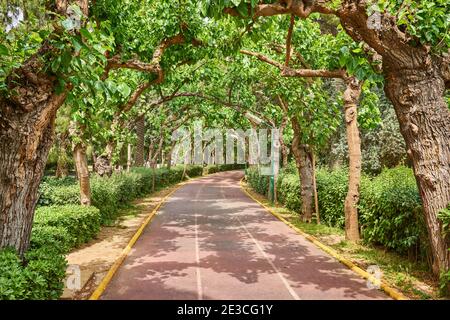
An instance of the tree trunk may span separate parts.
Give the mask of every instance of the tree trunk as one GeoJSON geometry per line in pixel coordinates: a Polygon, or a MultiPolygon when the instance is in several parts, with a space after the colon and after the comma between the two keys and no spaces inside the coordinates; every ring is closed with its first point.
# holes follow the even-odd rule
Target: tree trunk
{"type": "Polygon", "coordinates": [[[136,146],[135,165],[136,166],[141,167],[144,165],[144,161],[145,135],[145,118],[146,117],[142,116],[137,120],[136,125],[137,142],[136,146]]]}
{"type": "Polygon", "coordinates": [[[58,178],[63,178],[67,177],[68,173],[68,166],[67,145],[67,132],[63,132],[65,133],[60,133],[57,138],[58,142],[57,143],[58,157],[57,162],[57,166],[55,176],[58,178]]]}
{"type": "Polygon", "coordinates": [[[100,155],[101,156],[96,157],[94,165],[95,167],[96,172],[101,176],[111,176],[113,171],[112,163],[112,159],[115,145],[115,143],[111,141],[108,141],[105,151],[105,153],[100,155]]]}
{"type": "Polygon", "coordinates": [[[312,155],[309,146],[303,144],[294,146],[293,142],[293,153],[296,160],[297,168],[299,173],[301,186],[302,212],[302,220],[305,222],[311,222],[314,209],[314,197],[313,178],[312,155]]]}
{"type": "Polygon", "coordinates": [[[130,172],[131,167],[132,163],[132,148],[131,144],[128,144],[127,147],[127,172],[130,172]]]}
{"type": "Polygon", "coordinates": [[[361,165],[361,144],[357,119],[357,107],[361,91],[361,84],[354,76],[346,80],[347,86],[343,96],[344,101],[345,119],[346,130],[349,158],[349,173],[348,190],[344,205],[345,211],[345,229],[346,239],[356,242],[360,240],[358,217],[358,211],[357,206],[359,201],[360,193],[361,165]]]}
{"type": "Polygon", "coordinates": [[[76,169],[80,187],[80,201],[81,205],[85,205],[86,206],[91,205],[91,196],[89,174],[86,152],[86,146],[82,143],[78,143],[74,145],[73,151],[76,169]]]}
{"type": "Polygon", "coordinates": [[[151,139],[148,151],[147,162],[146,166],[149,167],[151,167],[153,157],[154,145],[154,139],[151,139]]]}
{"type": "Polygon", "coordinates": [[[176,145],[176,141],[173,141],[168,152],[167,157],[167,169],[170,170],[172,165],[172,158],[174,149],[176,145]]]}
{"type": "Polygon", "coordinates": [[[443,238],[442,222],[437,218],[438,212],[449,205],[450,199],[450,112],[443,96],[444,88],[444,83],[441,78],[436,76],[436,72],[415,70],[405,70],[394,78],[388,78],[385,87],[386,93],[393,103],[399,122],[401,131],[406,143],[408,155],[412,161],[414,172],[418,185],[423,204],[424,213],[430,239],[433,258],[433,271],[437,275],[443,270],[450,270],[450,241],[449,237],[443,238]]]}
{"type": "Polygon", "coordinates": [[[19,93],[8,98],[0,95],[0,234],[0,248],[11,246],[18,250],[19,254],[23,255],[28,248],[35,208],[38,198],[38,188],[44,172],[49,150],[53,142],[55,114],[66,98],[66,93],[58,94],[54,93],[53,84],[50,80],[46,80],[45,75],[39,74],[30,74],[36,70],[40,70],[35,60],[16,71],[16,75],[10,83],[11,89],[19,93]],[[30,76],[36,76],[33,81],[29,80],[30,76]]]}
{"type": "Polygon", "coordinates": [[[316,219],[317,224],[320,224],[320,214],[319,210],[318,197],[316,181],[316,166],[315,155],[313,151],[312,154],[312,162],[313,176],[313,180],[314,200],[314,205],[315,209],[316,219]]]}
{"type": "Polygon", "coordinates": [[[280,137],[279,138],[281,151],[282,159],[282,165],[284,168],[288,166],[288,156],[289,150],[284,141],[283,135],[285,127],[286,127],[287,123],[287,116],[283,116],[283,119],[280,127],[280,131],[279,133],[280,137]]]}
{"type": "MultiPolygon", "coordinates": [[[[56,78],[45,73],[46,67],[40,57],[45,56],[51,59],[52,49],[45,40],[40,49],[17,69],[13,70],[6,80],[9,96],[0,93],[0,238],[0,248],[11,246],[18,250],[22,257],[29,245],[35,207],[38,199],[38,188],[45,169],[48,153],[52,145],[54,133],[54,123],[57,110],[66,100],[68,87],[61,93],[56,93],[55,89],[58,83],[56,78]]],[[[56,0],[55,5],[57,12],[64,15],[68,4],[68,0],[56,0]]],[[[74,0],[70,2],[78,4],[84,14],[88,16],[88,0],[74,0]]]]}
{"type": "Polygon", "coordinates": [[[397,26],[395,19],[386,13],[381,13],[380,26],[376,30],[369,28],[365,2],[345,1],[343,8],[339,13],[341,23],[348,34],[357,41],[363,40],[382,57],[382,64],[385,81],[385,92],[393,104],[399,121],[401,131],[406,143],[408,155],[413,164],[414,172],[423,204],[424,214],[430,239],[433,258],[433,270],[436,276],[450,269],[449,236],[443,237],[442,223],[437,217],[438,212],[448,206],[450,199],[450,113],[444,94],[450,85],[449,58],[444,55],[439,57],[431,53],[429,47],[416,42],[412,44],[408,43],[407,37],[397,26]]]}
{"type": "MultiPolygon", "coordinates": [[[[301,142],[302,134],[301,127],[296,115],[292,115],[290,118],[293,131],[293,139],[291,147],[295,160],[300,179],[302,207],[302,220],[305,222],[311,222],[312,218],[314,202],[313,199],[314,195],[313,178],[312,153],[310,147],[301,142]]],[[[288,107],[286,102],[278,95],[278,99],[285,116],[288,117],[288,107]]]]}

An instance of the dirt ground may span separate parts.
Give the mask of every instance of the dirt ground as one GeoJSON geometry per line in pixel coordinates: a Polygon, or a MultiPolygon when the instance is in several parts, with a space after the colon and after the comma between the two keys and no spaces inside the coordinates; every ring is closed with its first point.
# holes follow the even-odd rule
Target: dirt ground
{"type": "Polygon", "coordinates": [[[111,266],[121,253],[142,223],[143,221],[164,196],[171,192],[176,187],[174,186],[159,191],[145,198],[139,199],[133,202],[135,208],[131,214],[120,216],[113,226],[106,226],[102,228],[96,239],[93,240],[73,251],[66,256],[71,271],[75,268],[80,269],[81,283],[81,290],[69,290],[66,285],[61,299],[76,300],[88,299],[106,274],[111,266]]]}

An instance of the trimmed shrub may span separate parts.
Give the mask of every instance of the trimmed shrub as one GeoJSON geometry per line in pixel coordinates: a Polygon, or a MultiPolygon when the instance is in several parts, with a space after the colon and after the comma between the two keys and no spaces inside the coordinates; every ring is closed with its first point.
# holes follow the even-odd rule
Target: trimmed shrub
{"type": "Polygon", "coordinates": [[[79,204],[80,200],[80,191],[79,186],[76,179],[72,177],[61,178],[49,177],[44,177],[39,187],[39,196],[38,205],[41,206],[57,205],[74,204],[79,204]]]}
{"type": "Polygon", "coordinates": [[[68,252],[72,247],[73,242],[70,237],[71,237],[66,227],[60,226],[54,226],[42,224],[34,224],[32,230],[30,245],[30,250],[38,249],[42,247],[51,247],[59,253],[63,254],[68,252]]]}
{"type": "Polygon", "coordinates": [[[262,176],[259,171],[257,166],[251,166],[253,167],[249,167],[246,171],[246,178],[251,187],[257,192],[263,195],[267,196],[268,192],[269,182],[269,177],[267,176],[262,176]]]}
{"type": "Polygon", "coordinates": [[[421,200],[418,192],[416,182],[411,169],[402,166],[383,170],[381,174],[366,182],[361,184],[361,197],[359,206],[360,212],[360,219],[363,229],[362,236],[366,241],[383,245],[400,253],[406,253],[408,250],[417,248],[423,239],[423,244],[426,244],[426,231],[423,217],[421,200]]]}
{"type": "Polygon", "coordinates": [[[289,209],[293,211],[300,212],[302,203],[300,195],[301,190],[300,189],[300,181],[298,175],[292,174],[288,174],[283,172],[278,176],[277,183],[277,197],[279,202],[283,204],[289,209]]]}
{"type": "MultiPolygon", "coordinates": [[[[44,230],[39,228],[43,226],[60,227],[64,228],[67,230],[70,240],[68,244],[70,248],[75,247],[90,240],[97,234],[100,229],[100,214],[98,208],[76,205],[67,205],[63,206],[57,206],[41,207],[36,210],[34,226],[38,227],[38,239],[46,232],[50,232],[50,229],[44,230]]],[[[61,240],[61,246],[67,245],[62,242],[65,240],[61,240]]],[[[43,241],[42,239],[37,241],[43,241]]]]}
{"type": "Polygon", "coordinates": [[[246,165],[244,164],[223,164],[219,165],[208,165],[203,168],[203,174],[211,174],[224,171],[235,170],[245,169],[246,165]]]}
{"type": "MultiPolygon", "coordinates": [[[[362,174],[359,207],[359,218],[362,229],[362,237],[366,242],[384,246],[401,254],[414,253],[418,251],[421,257],[426,257],[428,245],[425,223],[423,219],[421,200],[417,189],[416,182],[411,169],[401,166],[390,169],[386,169],[379,175],[373,178],[362,174]]],[[[321,222],[326,225],[343,228],[345,224],[344,203],[348,188],[348,172],[346,168],[330,171],[322,169],[317,170],[316,177],[321,222]]],[[[289,169],[281,172],[278,178],[277,185],[278,200],[289,209],[299,212],[301,208],[300,185],[300,180],[297,173],[285,173],[293,170],[289,169]]],[[[267,195],[268,178],[259,174],[257,168],[255,167],[247,170],[247,179],[249,183],[256,192],[267,195]]],[[[445,209],[441,215],[445,217],[445,209]]]]}
{"type": "Polygon", "coordinates": [[[25,255],[25,260],[24,264],[13,249],[8,249],[0,250],[0,300],[37,299],[57,299],[62,293],[64,285],[63,284],[67,263],[63,255],[56,252],[50,247],[46,246],[38,249],[31,249],[25,255]]]}
{"type": "Polygon", "coordinates": [[[348,170],[342,167],[341,169],[330,171],[322,169],[316,171],[316,181],[318,196],[320,219],[326,225],[335,227],[344,228],[345,223],[344,208],[344,203],[348,189],[348,170]]]}

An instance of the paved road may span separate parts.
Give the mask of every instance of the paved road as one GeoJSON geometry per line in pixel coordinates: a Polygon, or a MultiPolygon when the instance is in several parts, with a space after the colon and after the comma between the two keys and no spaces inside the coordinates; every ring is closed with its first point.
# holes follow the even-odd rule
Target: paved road
{"type": "Polygon", "coordinates": [[[294,299],[388,299],[385,294],[375,289],[368,289],[364,280],[302,237],[262,208],[241,190],[239,183],[243,173],[238,170],[211,175],[191,182],[176,191],[161,208],[159,213],[145,230],[103,294],[101,299],[294,299]]]}

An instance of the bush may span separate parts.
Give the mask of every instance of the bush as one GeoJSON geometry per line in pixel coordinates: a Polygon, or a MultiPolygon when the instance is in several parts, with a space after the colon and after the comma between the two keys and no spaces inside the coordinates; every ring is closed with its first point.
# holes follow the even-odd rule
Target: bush
{"type": "MultiPolygon", "coordinates": [[[[155,176],[155,185],[156,189],[180,182],[183,176],[184,166],[175,166],[170,170],[163,168],[153,170],[148,168],[133,168],[131,172],[115,173],[110,177],[101,177],[94,175],[90,178],[91,186],[91,195],[92,205],[99,209],[102,223],[109,223],[114,220],[119,209],[131,201],[135,199],[151,192],[153,184],[153,173],[155,176]]],[[[75,205],[79,204],[80,190],[76,179],[72,177],[68,177],[63,179],[59,179],[52,177],[45,177],[42,182],[39,189],[40,197],[38,203],[39,206],[64,205],[71,204],[75,205]]],[[[193,177],[201,175],[203,170],[202,166],[186,166],[186,176],[193,177]]]]}
{"type": "MultiPolygon", "coordinates": [[[[72,248],[86,242],[95,237],[100,229],[100,214],[98,208],[76,205],[66,205],[64,206],[57,206],[41,207],[36,210],[35,217],[34,227],[38,227],[38,232],[34,240],[40,242],[50,241],[57,236],[52,234],[49,228],[45,229],[44,226],[47,226],[59,228],[65,228],[69,236],[69,243],[64,243],[64,238],[60,238],[60,245],[62,250],[66,245],[72,248]],[[44,240],[43,236],[48,238],[44,240]]],[[[58,229],[52,229],[55,231],[58,229]]]]}
{"type": "Polygon", "coordinates": [[[54,248],[56,252],[64,254],[68,252],[72,247],[73,242],[70,237],[71,237],[66,227],[60,226],[54,226],[42,224],[34,224],[32,230],[31,238],[30,243],[30,249],[38,249],[42,247],[50,247],[54,248]]]}
{"type": "Polygon", "coordinates": [[[344,204],[348,189],[348,170],[343,168],[338,170],[330,171],[322,169],[316,171],[316,181],[318,196],[320,219],[326,225],[335,227],[344,228],[345,223],[344,208],[344,204]]]}
{"type": "Polygon", "coordinates": [[[245,169],[246,165],[244,164],[222,164],[218,165],[208,165],[203,168],[203,174],[211,174],[224,171],[235,170],[245,169]]]}
{"type": "Polygon", "coordinates": [[[57,299],[62,293],[64,287],[63,282],[67,265],[66,261],[63,255],[56,252],[50,247],[46,246],[38,249],[32,249],[26,252],[24,264],[13,249],[8,249],[0,250],[0,300],[37,299],[57,299]]]}
{"type": "Polygon", "coordinates": [[[426,231],[423,217],[421,200],[418,192],[416,182],[411,169],[402,166],[391,169],[386,169],[379,175],[361,185],[361,197],[359,206],[360,212],[360,219],[363,229],[362,236],[366,241],[383,245],[400,253],[405,253],[410,249],[415,249],[421,243],[426,244],[426,231]]]}
{"type": "Polygon", "coordinates": [[[270,177],[261,175],[257,166],[252,166],[246,170],[246,178],[251,187],[257,192],[263,195],[267,196],[268,192],[269,184],[269,178],[270,177]]]}
{"type": "Polygon", "coordinates": [[[75,178],[71,177],[62,178],[48,177],[44,177],[39,187],[39,196],[38,205],[41,206],[57,205],[74,204],[79,204],[80,200],[80,191],[79,186],[75,178]]]}
{"type": "Polygon", "coordinates": [[[282,172],[278,177],[277,182],[277,197],[279,202],[283,204],[289,209],[296,212],[300,212],[302,203],[300,195],[301,190],[300,189],[300,181],[298,175],[286,173],[282,172]]]}
{"type": "MultiPolygon", "coordinates": [[[[380,175],[373,178],[363,175],[361,179],[361,184],[359,208],[359,218],[362,229],[362,236],[365,242],[381,245],[402,254],[418,251],[422,257],[426,257],[428,246],[425,224],[423,220],[422,207],[414,176],[411,169],[401,166],[390,169],[385,169],[380,175]]],[[[316,173],[316,180],[321,222],[326,225],[343,228],[345,223],[344,204],[348,188],[348,169],[339,169],[331,172],[320,168],[316,173]]],[[[294,171],[290,168],[279,173],[277,184],[277,190],[278,200],[289,209],[297,212],[301,211],[300,180],[297,173],[288,173],[294,171]]],[[[250,185],[256,192],[267,195],[268,183],[268,177],[260,175],[256,167],[247,170],[247,179],[250,185]]],[[[448,223],[446,216],[446,209],[439,215],[448,223]]]]}

